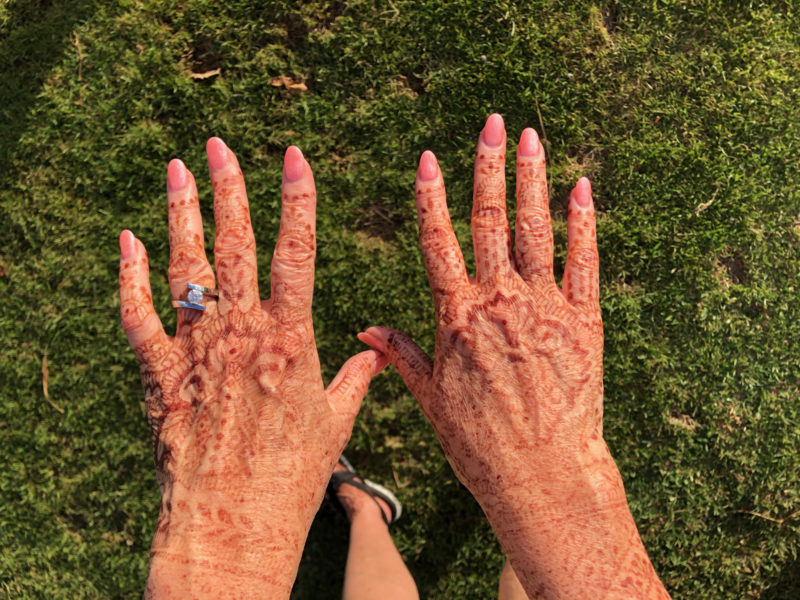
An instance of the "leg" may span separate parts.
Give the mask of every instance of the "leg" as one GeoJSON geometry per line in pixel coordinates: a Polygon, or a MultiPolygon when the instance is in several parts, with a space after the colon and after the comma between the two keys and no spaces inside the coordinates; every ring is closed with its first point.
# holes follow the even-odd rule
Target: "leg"
{"type": "Polygon", "coordinates": [[[500,577],[498,596],[498,600],[528,600],[528,597],[516,575],[507,558],[506,562],[500,577]]]}
{"type": "MultiPolygon", "coordinates": [[[[350,540],[344,580],[343,600],[372,600],[376,598],[390,598],[394,600],[420,600],[414,580],[405,565],[391,538],[388,528],[381,515],[381,509],[389,519],[391,512],[389,506],[379,499],[380,507],[364,492],[349,485],[342,485],[337,494],[341,504],[345,507],[350,523],[350,540]]],[[[344,467],[338,465],[337,470],[344,467]]]]}

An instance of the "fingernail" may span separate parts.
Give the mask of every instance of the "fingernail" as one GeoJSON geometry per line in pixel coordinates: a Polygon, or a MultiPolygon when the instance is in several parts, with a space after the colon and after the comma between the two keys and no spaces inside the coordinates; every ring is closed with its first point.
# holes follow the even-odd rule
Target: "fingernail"
{"type": "Polygon", "coordinates": [[[592,199],[591,185],[589,179],[585,177],[581,177],[578,181],[573,192],[576,203],[583,208],[587,208],[590,206],[592,199]]]}
{"type": "Polygon", "coordinates": [[[206,150],[210,169],[214,171],[219,170],[226,166],[228,159],[228,149],[224,142],[219,137],[212,137],[207,141],[206,150]]]}
{"type": "Polygon", "coordinates": [[[503,141],[504,125],[502,117],[497,113],[493,113],[487,120],[484,128],[482,132],[482,138],[484,143],[489,146],[494,147],[500,146],[503,141]]]}
{"type": "Polygon", "coordinates": [[[430,151],[426,150],[421,156],[418,169],[418,176],[421,181],[430,181],[436,178],[439,169],[437,160],[434,154],[430,151]]]}
{"type": "Polygon", "coordinates": [[[284,175],[287,181],[291,182],[295,182],[299,180],[303,177],[305,170],[305,160],[301,151],[297,146],[291,146],[286,150],[284,162],[284,175]]]}
{"type": "Polygon", "coordinates": [[[385,350],[385,346],[382,339],[377,335],[371,332],[370,330],[375,328],[371,328],[366,331],[357,334],[358,339],[369,346],[378,351],[383,353],[385,350]]]}
{"type": "Polygon", "coordinates": [[[176,191],[181,190],[187,185],[187,170],[184,164],[181,160],[176,158],[171,160],[168,166],[167,179],[168,189],[171,191],[176,191]]]}
{"type": "Polygon", "coordinates": [[[537,132],[531,128],[527,128],[523,130],[518,147],[518,153],[522,156],[535,156],[539,151],[540,144],[537,132]]]}
{"type": "Polygon", "coordinates": [[[121,255],[121,259],[125,260],[126,259],[133,255],[135,248],[135,238],[133,234],[130,230],[123,230],[120,235],[119,240],[121,255]]]}

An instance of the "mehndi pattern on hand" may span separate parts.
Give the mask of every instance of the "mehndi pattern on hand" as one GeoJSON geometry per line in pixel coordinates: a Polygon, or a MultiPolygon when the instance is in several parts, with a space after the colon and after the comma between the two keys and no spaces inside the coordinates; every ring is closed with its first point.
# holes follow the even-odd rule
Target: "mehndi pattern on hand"
{"type": "Polygon", "coordinates": [[[259,296],[255,242],[243,176],[236,157],[219,138],[210,139],[206,148],[214,196],[216,278],[206,256],[195,178],[177,158],[169,164],[167,192],[170,240],[169,286],[175,299],[185,298],[187,282],[219,289],[219,299],[207,296],[205,312],[179,307],[176,336],[167,336],[154,309],[150,290],[147,254],[143,244],[128,231],[121,233],[120,287],[122,323],[140,365],[162,504],[151,554],[151,593],[175,570],[197,569],[259,580],[270,589],[290,589],[308,528],[323,496],[325,486],[352,429],[352,425],[372,375],[384,365],[380,353],[370,349],[351,358],[326,390],[323,386],[311,319],[314,272],[316,191],[310,167],[297,147],[287,149],[283,175],[281,223],[271,269],[271,298],[262,302],[259,296]]]}

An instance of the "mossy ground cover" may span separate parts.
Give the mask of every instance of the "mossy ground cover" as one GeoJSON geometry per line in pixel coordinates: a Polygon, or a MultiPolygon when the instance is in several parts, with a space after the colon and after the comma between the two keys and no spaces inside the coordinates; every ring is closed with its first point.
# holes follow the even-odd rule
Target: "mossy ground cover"
{"type": "MultiPolygon", "coordinates": [[[[503,113],[511,139],[529,124],[540,130],[548,153],[558,268],[565,256],[565,204],[570,186],[582,173],[592,178],[596,194],[605,333],[606,437],[624,476],[632,510],[657,570],[676,599],[800,598],[800,458],[800,103],[800,20],[795,2],[683,1],[343,1],[281,2],[10,0],[0,5],[0,465],[0,593],[15,598],[137,598],[142,589],[158,500],[136,366],[118,323],[117,233],[130,227],[150,249],[154,300],[168,328],[174,325],[167,284],[166,162],[179,155],[197,175],[209,235],[213,220],[203,152],[206,137],[219,134],[237,153],[246,175],[257,239],[262,289],[268,289],[268,268],[278,223],[280,169],[285,146],[299,144],[314,167],[319,193],[315,327],[325,377],[361,347],[354,334],[371,324],[389,324],[409,332],[430,350],[433,338],[432,308],[417,243],[412,188],[416,161],[424,148],[437,152],[445,175],[454,225],[470,263],[469,223],[473,148],[484,119],[492,110],[503,113]]],[[[503,555],[479,508],[453,476],[430,429],[395,372],[377,377],[357,421],[348,453],[368,476],[396,487],[407,513],[394,529],[395,539],[426,598],[488,598],[494,595],[503,555]]],[[[311,533],[295,591],[296,599],[339,597],[346,549],[346,522],[324,506],[311,533]]]]}

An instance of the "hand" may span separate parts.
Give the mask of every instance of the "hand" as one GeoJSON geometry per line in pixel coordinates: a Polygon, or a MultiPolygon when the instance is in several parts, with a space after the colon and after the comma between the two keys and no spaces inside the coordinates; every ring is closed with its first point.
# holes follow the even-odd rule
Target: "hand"
{"type": "Polygon", "coordinates": [[[353,423],[372,374],[383,366],[380,353],[371,350],[350,358],[326,391],[322,383],[311,318],[314,273],[316,192],[310,167],[297,147],[287,149],[283,172],[281,226],[272,262],[270,300],[260,301],[257,277],[255,243],[243,177],[236,156],[216,137],[207,144],[209,168],[214,191],[216,280],[205,255],[201,217],[194,178],[179,159],[169,163],[167,192],[170,240],[169,286],[175,299],[186,299],[187,282],[219,289],[219,299],[205,295],[205,312],[179,307],[176,337],[168,338],[152,305],[146,249],[128,230],[121,234],[120,288],[122,323],[140,365],[162,503],[152,550],[147,596],[187,597],[193,593],[216,598],[222,590],[237,597],[288,597],[309,528],[335,464],[350,435],[353,423]]]}
{"type": "Polygon", "coordinates": [[[417,174],[416,199],[421,246],[433,295],[437,325],[434,362],[404,334],[384,327],[371,327],[359,338],[384,353],[398,370],[434,428],[453,470],[483,507],[528,594],[537,598],[623,597],[633,591],[660,594],[663,589],[651,567],[629,514],[622,481],[602,437],[602,359],[603,335],[598,293],[599,283],[594,211],[589,180],[581,178],[571,193],[568,210],[568,253],[561,289],[556,285],[553,273],[553,247],[543,149],[533,129],[524,130],[517,151],[517,214],[514,256],[506,211],[505,162],[506,136],[501,116],[491,115],[478,143],[475,167],[472,230],[477,269],[475,279],[469,277],[449,219],[441,173],[433,153],[423,153],[417,174]],[[621,551],[625,564],[607,563],[615,548],[621,551]]]}

